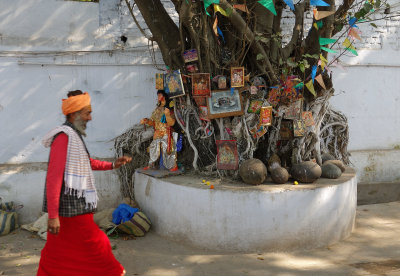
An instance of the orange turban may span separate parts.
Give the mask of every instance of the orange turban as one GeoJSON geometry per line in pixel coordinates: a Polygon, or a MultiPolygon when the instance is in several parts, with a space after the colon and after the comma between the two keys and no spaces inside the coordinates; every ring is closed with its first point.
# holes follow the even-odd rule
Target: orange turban
{"type": "Polygon", "coordinates": [[[85,107],[90,105],[91,100],[89,95],[88,92],[84,92],[83,94],[72,96],[66,99],[62,99],[62,111],[64,115],[67,115],[75,112],[80,110],[85,107]]]}

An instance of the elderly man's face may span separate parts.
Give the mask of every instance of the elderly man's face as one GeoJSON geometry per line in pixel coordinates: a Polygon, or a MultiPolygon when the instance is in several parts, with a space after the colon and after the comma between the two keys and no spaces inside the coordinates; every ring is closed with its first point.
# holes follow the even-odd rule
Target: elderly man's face
{"type": "Polygon", "coordinates": [[[91,111],[91,106],[86,106],[88,107],[85,107],[81,110],[75,113],[73,117],[72,118],[72,123],[80,133],[84,136],[86,136],[85,129],[86,131],[86,126],[88,121],[92,120],[91,114],[92,110],[91,111]]]}

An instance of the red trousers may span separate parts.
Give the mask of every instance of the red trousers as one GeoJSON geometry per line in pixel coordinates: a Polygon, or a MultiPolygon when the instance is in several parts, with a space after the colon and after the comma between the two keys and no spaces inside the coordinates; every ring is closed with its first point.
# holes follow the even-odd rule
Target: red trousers
{"type": "Polygon", "coordinates": [[[120,276],[124,269],[120,263],[114,257],[108,237],[103,233],[95,223],[93,219],[93,214],[85,214],[72,217],[60,217],[60,231],[58,235],[48,233],[46,245],[41,252],[41,257],[37,276],[89,276],[93,275],[116,276],[120,276]]]}

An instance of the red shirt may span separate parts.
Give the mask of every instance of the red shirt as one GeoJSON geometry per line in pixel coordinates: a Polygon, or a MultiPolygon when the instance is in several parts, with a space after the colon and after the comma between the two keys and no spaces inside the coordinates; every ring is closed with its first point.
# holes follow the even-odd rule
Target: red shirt
{"type": "MultiPolygon", "coordinates": [[[[47,174],[46,179],[46,186],[48,218],[58,218],[59,202],[60,196],[63,180],[65,167],[66,163],[68,143],[68,136],[64,133],[60,133],[54,140],[51,146],[49,162],[47,174]]],[[[90,158],[90,161],[92,170],[109,170],[113,169],[111,162],[103,161],[98,160],[90,158]]]]}

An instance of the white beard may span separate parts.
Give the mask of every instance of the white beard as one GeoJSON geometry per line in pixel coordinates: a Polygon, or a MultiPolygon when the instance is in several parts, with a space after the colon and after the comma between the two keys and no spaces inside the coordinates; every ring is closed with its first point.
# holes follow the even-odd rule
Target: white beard
{"type": "Polygon", "coordinates": [[[82,120],[79,114],[78,114],[73,123],[74,126],[82,136],[86,137],[86,131],[85,133],[87,121],[82,120]]]}

